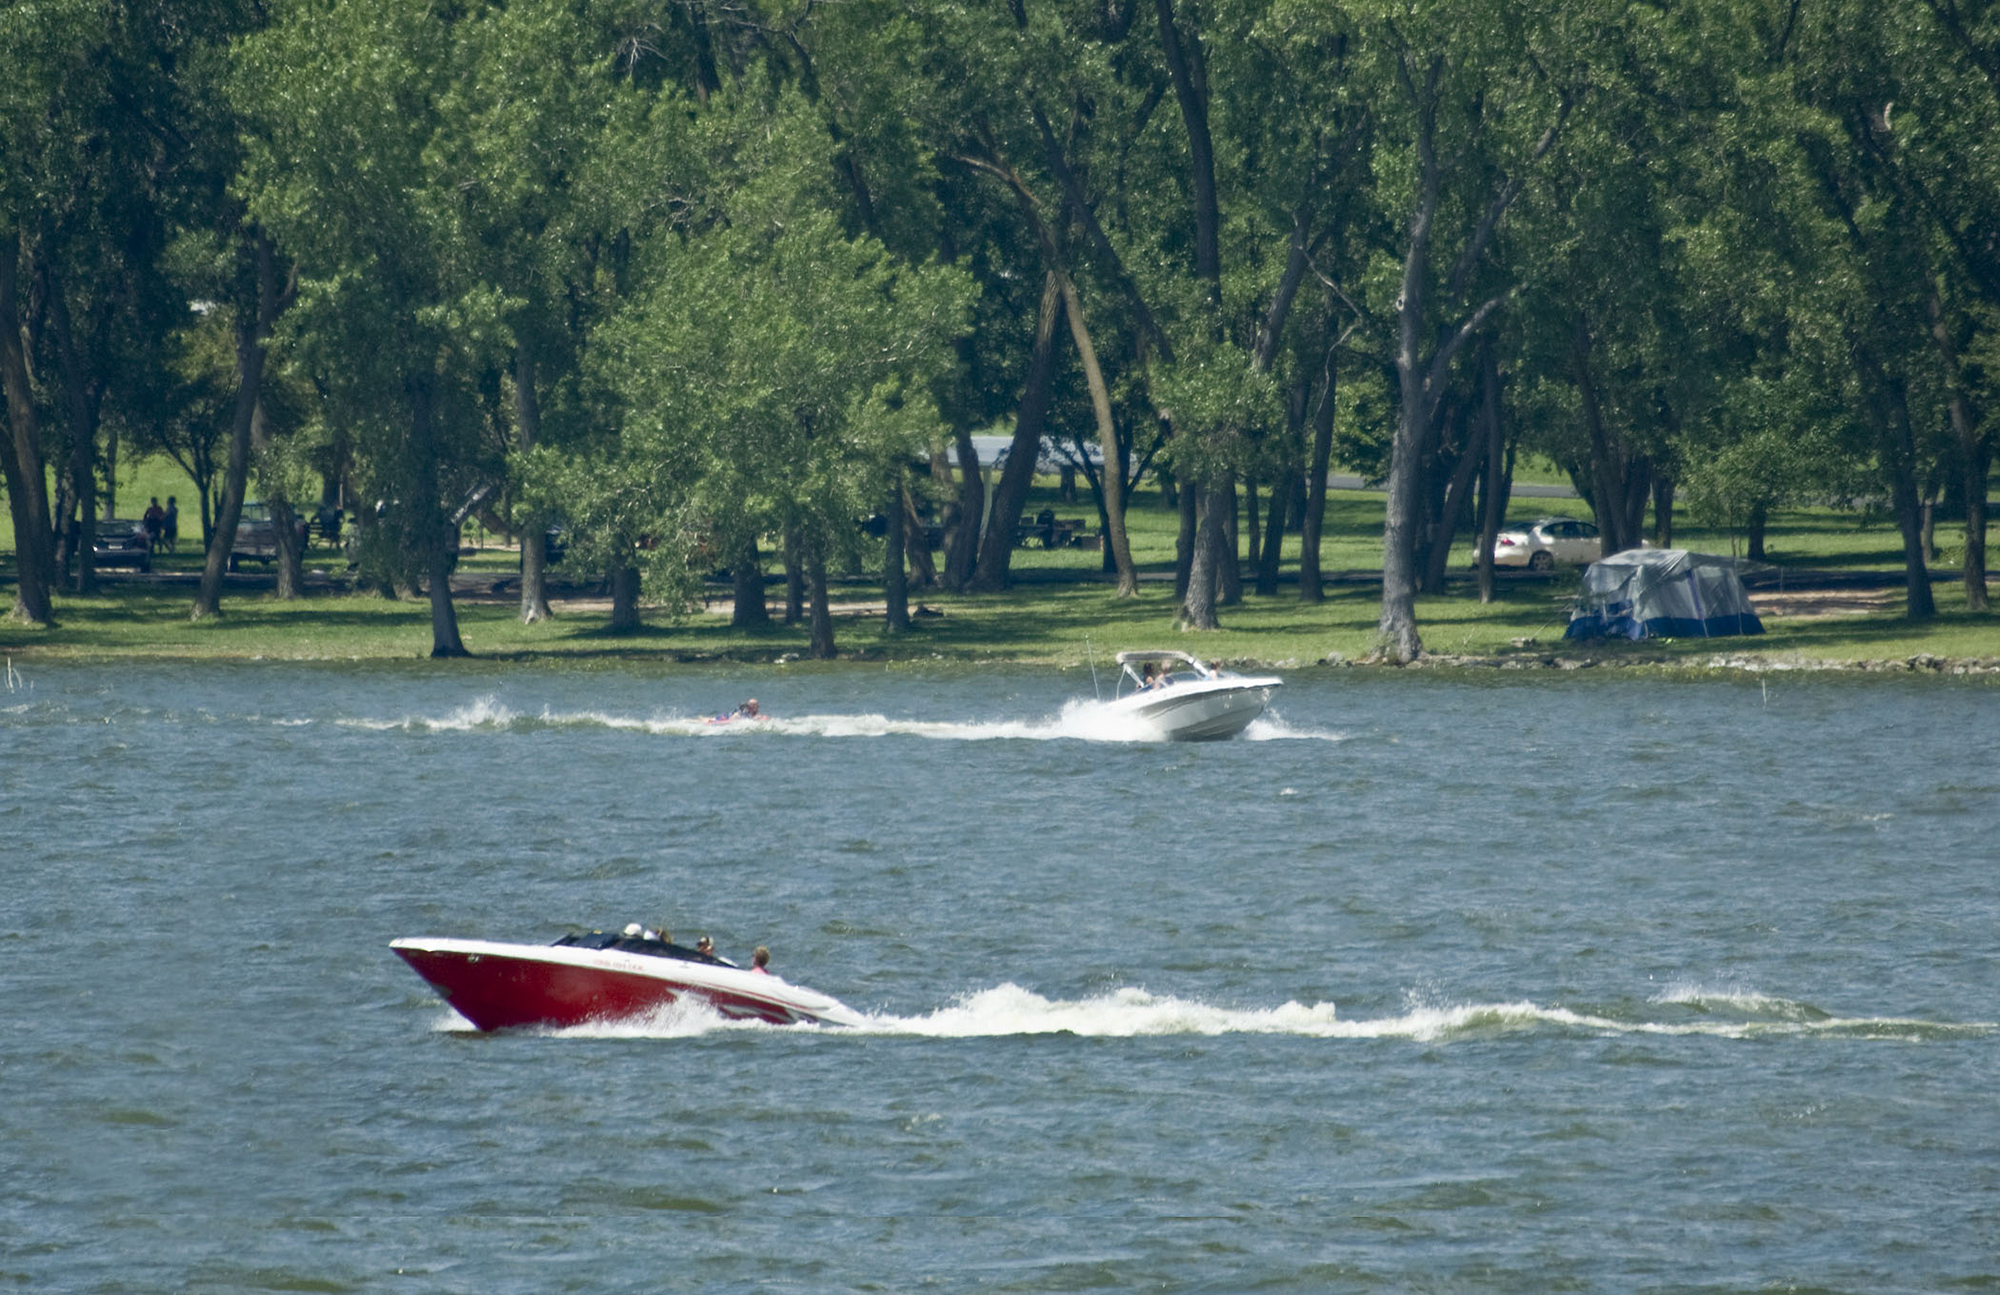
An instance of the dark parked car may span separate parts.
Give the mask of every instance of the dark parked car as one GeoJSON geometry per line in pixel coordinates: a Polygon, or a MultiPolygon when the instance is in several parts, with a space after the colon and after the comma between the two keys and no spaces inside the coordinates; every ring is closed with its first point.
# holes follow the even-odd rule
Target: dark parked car
{"type": "Polygon", "coordinates": [[[142,520],[121,518],[99,520],[96,525],[93,549],[94,563],[97,567],[132,567],[144,573],[152,569],[152,545],[142,520]]]}
{"type": "MultiPolygon", "coordinates": [[[[234,571],[243,559],[269,563],[279,556],[277,534],[268,504],[249,501],[242,506],[228,567],[234,571]]],[[[295,514],[293,521],[297,545],[303,551],[307,538],[307,521],[295,514]]]]}

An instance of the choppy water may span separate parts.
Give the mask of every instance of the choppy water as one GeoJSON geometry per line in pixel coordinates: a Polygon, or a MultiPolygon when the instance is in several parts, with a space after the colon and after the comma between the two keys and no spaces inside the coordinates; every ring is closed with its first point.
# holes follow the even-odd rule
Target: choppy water
{"type": "Polygon", "coordinates": [[[1349,671],[1296,679],[1245,742],[1183,748],[1121,739],[1072,701],[1091,681],[1016,670],[503,670],[479,665],[29,668],[0,703],[0,1282],[59,1291],[1520,1291],[1928,1291],[2000,1287],[2000,831],[2000,689],[1935,680],[1687,683],[1577,676],[1469,680],[1349,671]],[[863,1031],[781,1030],[685,1014],[547,1036],[474,1034],[386,949],[401,934],[547,940],[571,928],[637,919],[773,950],[776,969],[870,1014],[863,1031]],[[752,691],[778,719],[752,728],[701,722],[752,691]]]}

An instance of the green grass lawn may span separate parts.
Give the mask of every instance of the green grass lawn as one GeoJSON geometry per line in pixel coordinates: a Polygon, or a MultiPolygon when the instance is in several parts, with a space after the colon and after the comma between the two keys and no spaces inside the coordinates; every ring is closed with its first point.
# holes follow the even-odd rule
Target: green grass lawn
{"type": "MultiPolygon", "coordinates": [[[[1320,606],[1302,605],[1292,589],[1222,610],[1223,630],[1195,636],[1176,630],[1171,583],[1154,580],[1135,598],[1119,601],[1105,584],[1023,584],[1003,594],[971,598],[923,592],[915,600],[937,615],[918,615],[908,635],[888,636],[879,613],[842,615],[835,628],[843,656],[885,660],[1015,661],[1074,666],[1125,648],[1180,645],[1209,658],[1297,667],[1335,656],[1358,660],[1372,648],[1380,590],[1366,583],[1333,586],[1320,606]]],[[[60,599],[57,628],[42,631],[0,622],[0,650],[12,655],[86,658],[148,656],[175,659],[383,659],[423,657],[431,647],[428,603],[369,595],[324,594],[285,604],[264,593],[236,593],[225,599],[223,618],[197,623],[187,619],[192,589],[135,583],[110,585],[96,597],[60,599]]],[[[1419,624],[1429,652],[1453,655],[1538,655],[1557,650],[1570,657],[1704,662],[1721,652],[1733,658],[1810,661],[1903,658],[1920,652],[1957,658],[2000,657],[2000,629],[1990,616],[1967,614],[1955,588],[1939,587],[1940,616],[1922,625],[1891,613],[1812,620],[1773,619],[1764,637],[1562,647],[1572,579],[1512,582],[1491,606],[1458,592],[1418,601],[1419,624]]],[[[512,600],[461,600],[457,608],[467,647],[482,658],[570,660],[639,657],[768,661],[807,652],[805,627],[774,625],[755,631],[735,630],[721,614],[700,612],[677,618],[654,613],[636,635],[610,635],[601,609],[572,611],[535,626],[520,624],[512,600]]],[[[880,598],[873,588],[846,585],[833,591],[837,603],[880,598]]]]}
{"type": "MultiPolygon", "coordinates": [[[[1016,661],[1073,665],[1126,648],[1179,644],[1208,657],[1295,667],[1333,657],[1358,660],[1374,648],[1384,497],[1375,491],[1330,492],[1321,567],[1331,581],[1324,603],[1306,606],[1296,596],[1296,535],[1288,537],[1280,593],[1222,609],[1223,630],[1198,636],[1177,631],[1171,581],[1179,519],[1150,488],[1141,491],[1128,514],[1128,530],[1142,582],[1139,596],[1119,601],[1109,584],[1087,580],[1103,563],[1100,551],[1024,547],[1014,553],[1017,587],[996,596],[954,596],[931,590],[912,592],[925,609],[908,635],[888,636],[878,609],[839,616],[835,632],[842,655],[895,660],[1016,661]]],[[[322,590],[299,602],[281,603],[256,579],[231,585],[220,620],[191,623],[192,584],[114,578],[95,596],[57,595],[57,628],[42,631],[0,621],[0,651],[22,656],[321,659],[414,659],[430,652],[429,610],[426,602],[322,590]]],[[[512,598],[461,599],[461,633],[470,650],[482,658],[580,660],[634,657],[766,661],[807,652],[805,627],[774,625],[754,632],[731,629],[725,616],[703,611],[676,617],[654,608],[640,633],[612,636],[601,604],[578,600],[549,623],[521,625],[512,598]]],[[[1939,617],[1919,624],[1900,616],[1900,598],[1876,613],[1816,618],[1769,618],[1765,637],[1564,648],[1564,656],[1704,662],[1721,651],[1732,657],[1812,661],[1903,658],[1919,653],[1958,658],[2000,657],[2000,623],[1968,612],[1957,584],[1938,583],[1939,617]]],[[[1419,629],[1433,654],[1542,656],[1558,645],[1578,578],[1503,580],[1496,603],[1480,605],[1470,580],[1471,546],[1461,537],[1445,594],[1418,600],[1419,629]]],[[[1767,532],[1768,556],[1775,562],[1817,569],[1901,571],[1900,540],[1892,524],[1831,509],[1779,513],[1767,532]]],[[[467,542],[489,541],[461,561],[461,574],[512,572],[518,555],[472,529],[467,542]]],[[[190,577],[201,568],[198,525],[184,507],[181,552],[160,557],[156,570],[190,577]]],[[[1028,509],[1097,521],[1087,492],[1071,504],[1058,500],[1052,479],[1037,487],[1028,509]]],[[[1578,499],[1516,499],[1510,522],[1556,514],[1590,518],[1578,499]]],[[[880,582],[852,572],[832,591],[836,604],[880,604],[880,582]]],[[[1725,532],[1678,527],[1676,544],[1725,554],[1741,544],[1725,532]]],[[[347,571],[343,554],[322,544],[308,551],[307,566],[340,581],[347,571]]],[[[179,490],[139,473],[136,490],[121,484],[121,504],[179,490]]],[[[1955,563],[1962,532],[1940,526],[1945,563],[1955,563]]]]}

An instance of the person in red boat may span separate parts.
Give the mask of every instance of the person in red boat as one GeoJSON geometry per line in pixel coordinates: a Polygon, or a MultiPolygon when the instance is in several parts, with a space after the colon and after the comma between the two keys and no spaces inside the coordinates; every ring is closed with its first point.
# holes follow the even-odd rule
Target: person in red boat
{"type": "Polygon", "coordinates": [[[763,946],[759,946],[754,950],[752,971],[761,974],[771,974],[768,970],[768,964],[770,956],[768,949],[763,946]]]}

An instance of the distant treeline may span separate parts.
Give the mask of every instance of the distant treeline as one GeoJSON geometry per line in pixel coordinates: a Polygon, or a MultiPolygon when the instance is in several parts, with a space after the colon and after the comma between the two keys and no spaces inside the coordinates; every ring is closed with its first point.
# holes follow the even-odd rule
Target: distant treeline
{"type": "Polygon", "coordinates": [[[1387,482],[1381,648],[1395,660],[1420,652],[1415,595],[1440,583],[1455,532],[1476,535],[1483,591],[1517,453],[1553,457],[1594,510],[1609,550],[1671,539],[1676,507],[1760,539],[1769,511],[1806,498],[1885,499],[1903,532],[1911,615],[1929,615],[1932,519],[1964,518],[1966,597],[1985,610],[1985,513],[2000,355],[2000,8],[1957,0],[972,0],[36,0],[0,10],[0,375],[6,382],[5,484],[17,538],[17,616],[47,622],[58,586],[92,587],[92,538],[117,462],[164,453],[190,475],[208,556],[194,615],[215,615],[245,497],[267,501],[282,542],[280,592],[301,584],[291,515],[344,506],[367,579],[430,597],[436,654],[463,653],[447,575],[468,515],[523,540],[522,615],[546,616],[546,554],[609,580],[616,624],[636,625],[641,595],[674,604],[717,570],[735,575],[739,621],[766,617],[763,569],[785,566],[785,616],[811,619],[814,651],[833,653],[827,570],[881,569],[892,631],[904,626],[908,583],[1001,589],[1042,436],[1070,443],[1096,501],[1106,569],[1135,589],[1123,512],[1141,471],[1159,475],[1180,507],[1182,619],[1200,629],[1247,591],[1275,595],[1281,554],[1301,553],[1301,596],[1314,599],[1327,470],[1336,463],[1387,482]],[[978,467],[971,436],[994,429],[1017,438],[1003,471],[978,467]]]}

